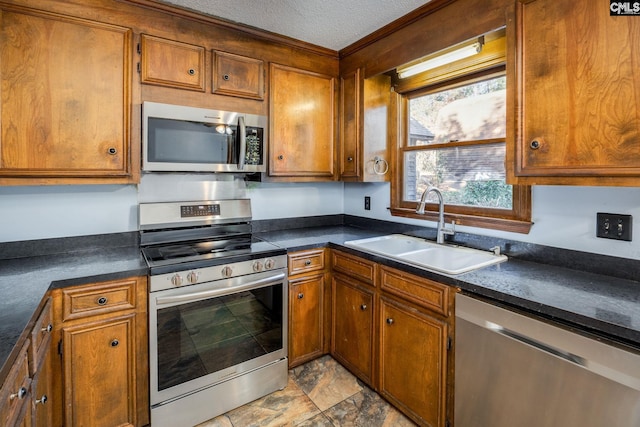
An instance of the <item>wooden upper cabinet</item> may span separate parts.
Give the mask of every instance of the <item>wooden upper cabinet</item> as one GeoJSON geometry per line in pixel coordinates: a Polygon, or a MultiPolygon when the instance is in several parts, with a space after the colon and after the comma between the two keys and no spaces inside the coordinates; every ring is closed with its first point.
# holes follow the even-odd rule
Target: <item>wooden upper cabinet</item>
{"type": "Polygon", "coordinates": [[[0,8],[0,65],[1,91],[0,184],[26,183],[52,184],[76,182],[104,181],[125,183],[135,181],[137,174],[131,167],[130,139],[131,115],[131,82],[132,34],[130,29],[102,23],[6,5],[0,8]]]}
{"type": "Polygon", "coordinates": [[[140,71],[142,83],[179,88],[205,92],[205,48],[203,47],[144,34],[142,34],[140,43],[141,65],[140,71]]]}
{"type": "Polygon", "coordinates": [[[261,60],[219,51],[213,51],[213,64],[212,87],[213,93],[262,100],[264,97],[264,62],[261,60]]]}
{"type": "Polygon", "coordinates": [[[270,148],[268,173],[270,177],[289,177],[289,180],[331,180],[335,178],[335,78],[331,76],[271,63],[270,71],[270,148]]]}
{"type": "Polygon", "coordinates": [[[340,136],[341,140],[340,163],[340,176],[343,181],[373,182],[390,181],[388,148],[389,125],[392,101],[391,85],[390,76],[380,75],[364,79],[362,69],[357,69],[352,72],[341,76],[340,105],[341,109],[340,136]]]}
{"type": "Polygon", "coordinates": [[[511,93],[516,99],[513,109],[514,119],[508,121],[516,126],[515,132],[507,141],[516,141],[513,152],[515,166],[514,175],[517,183],[534,184],[638,185],[640,174],[640,54],[636,44],[640,36],[640,19],[628,16],[609,16],[609,8],[600,2],[561,0],[535,0],[527,2],[515,1],[515,11],[509,21],[511,43],[509,53],[510,69],[516,73],[511,93]]]}

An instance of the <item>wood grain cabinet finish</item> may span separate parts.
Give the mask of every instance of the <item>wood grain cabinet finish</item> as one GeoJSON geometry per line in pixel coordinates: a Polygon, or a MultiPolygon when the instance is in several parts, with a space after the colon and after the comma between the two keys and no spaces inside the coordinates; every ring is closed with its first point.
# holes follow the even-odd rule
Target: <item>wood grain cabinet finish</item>
{"type": "Polygon", "coordinates": [[[374,315],[376,307],[374,301],[374,294],[370,286],[341,274],[334,274],[332,278],[332,325],[331,352],[332,356],[370,386],[373,386],[374,342],[374,315]]]}
{"type": "Polygon", "coordinates": [[[289,280],[289,323],[291,327],[289,331],[289,365],[293,367],[318,357],[324,354],[324,291],[325,287],[324,278],[324,273],[289,280]]]}
{"type": "Polygon", "coordinates": [[[3,4],[0,8],[0,75],[1,81],[0,184],[51,184],[91,182],[129,183],[137,180],[137,172],[133,170],[130,144],[132,32],[129,28],[3,4]]]}
{"type": "Polygon", "coordinates": [[[26,340],[23,344],[16,360],[12,366],[0,390],[0,425],[11,427],[25,424],[30,425],[30,415],[31,385],[32,379],[29,373],[29,369],[28,354],[30,345],[30,341],[26,340]]]}
{"type": "Polygon", "coordinates": [[[609,8],[597,2],[562,0],[535,0],[531,1],[515,1],[515,10],[508,22],[509,38],[515,42],[510,44],[509,59],[515,76],[513,86],[515,119],[508,122],[516,124],[515,138],[507,138],[508,143],[516,141],[512,151],[515,157],[515,182],[526,184],[628,185],[638,185],[640,174],[640,72],[637,64],[640,58],[637,47],[640,21],[627,16],[610,16],[609,8]]]}
{"type": "Polygon", "coordinates": [[[289,294],[288,349],[289,367],[293,367],[314,359],[329,352],[330,333],[329,333],[331,290],[327,282],[328,274],[325,249],[314,249],[294,252],[288,254],[289,294]]]}
{"type": "Polygon", "coordinates": [[[393,99],[391,89],[391,81],[389,76],[381,75],[364,79],[362,70],[359,68],[349,73],[341,76],[340,81],[340,179],[344,181],[371,182],[390,181],[388,143],[393,99]]]}
{"type": "Polygon", "coordinates": [[[213,51],[212,59],[213,63],[212,82],[212,87],[213,93],[260,100],[264,99],[264,62],[261,60],[219,51],[213,51]]]}
{"type": "Polygon", "coordinates": [[[453,329],[454,310],[453,291],[449,286],[386,266],[380,266],[380,296],[379,337],[379,392],[421,426],[436,427],[445,427],[453,417],[453,329]]]}
{"type": "Polygon", "coordinates": [[[8,374],[0,391],[0,425],[10,427],[16,426],[35,427],[48,427],[53,425],[53,407],[51,403],[52,389],[51,360],[51,340],[53,328],[52,321],[52,305],[51,298],[45,297],[41,303],[30,330],[27,338],[18,343],[21,349],[8,374]]]}
{"type": "Polygon", "coordinates": [[[146,34],[141,34],[140,48],[141,62],[141,82],[143,83],[205,92],[205,51],[204,47],[158,37],[146,34]]]}
{"type": "Polygon", "coordinates": [[[54,422],[69,426],[143,426],[149,423],[148,387],[147,282],[146,277],[134,277],[124,279],[53,290],[54,319],[59,319],[59,324],[54,328],[56,340],[60,355],[54,375],[54,396],[62,400],[62,405],[56,406],[58,412],[54,414],[54,422]],[[109,291],[114,291],[114,306],[109,307],[109,298],[102,304],[101,295],[109,295],[109,291]],[[131,290],[131,299],[127,294],[124,290],[131,290]],[[74,311],[71,307],[80,307],[80,311],[74,311]],[[95,303],[95,309],[90,305],[83,302],[95,303]],[[69,315],[80,312],[79,316],[69,315]]]}
{"type": "Polygon", "coordinates": [[[380,300],[380,357],[379,390],[381,395],[400,408],[420,425],[434,427],[444,427],[446,422],[447,366],[447,346],[448,328],[447,323],[424,312],[383,296],[380,300]]]}
{"type": "Polygon", "coordinates": [[[336,176],[335,160],[335,122],[336,118],[335,97],[336,78],[331,76],[272,63],[270,69],[270,108],[269,119],[270,147],[268,176],[274,178],[288,178],[285,180],[319,181],[333,180],[336,176]]]}

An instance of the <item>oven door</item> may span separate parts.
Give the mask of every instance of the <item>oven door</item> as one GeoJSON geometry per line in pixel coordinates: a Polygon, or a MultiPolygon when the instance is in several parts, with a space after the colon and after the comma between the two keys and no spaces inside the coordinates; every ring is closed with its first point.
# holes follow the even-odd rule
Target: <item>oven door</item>
{"type": "Polygon", "coordinates": [[[199,284],[151,293],[149,304],[151,406],[156,405],[233,378],[249,371],[285,358],[287,354],[287,282],[285,270],[275,270],[234,278],[199,284]]]}

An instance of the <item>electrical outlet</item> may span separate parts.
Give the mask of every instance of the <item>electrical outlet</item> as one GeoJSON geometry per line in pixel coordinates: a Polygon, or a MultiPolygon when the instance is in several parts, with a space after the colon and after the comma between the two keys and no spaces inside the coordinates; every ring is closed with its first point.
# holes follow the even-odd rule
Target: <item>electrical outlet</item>
{"type": "Polygon", "coordinates": [[[371,206],[371,200],[370,196],[365,196],[364,199],[364,209],[366,210],[370,210],[371,206]]]}
{"type": "Polygon", "coordinates": [[[619,240],[630,241],[632,240],[632,216],[630,215],[603,213],[597,213],[597,237],[619,240]]]}

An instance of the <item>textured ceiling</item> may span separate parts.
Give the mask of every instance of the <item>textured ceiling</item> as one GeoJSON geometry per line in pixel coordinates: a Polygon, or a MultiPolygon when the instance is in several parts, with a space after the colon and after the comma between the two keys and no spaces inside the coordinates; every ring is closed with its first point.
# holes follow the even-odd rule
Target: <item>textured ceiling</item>
{"type": "Polygon", "coordinates": [[[335,50],[344,48],[421,6],[429,2],[429,0],[160,0],[164,3],[172,4],[228,20],[241,23],[335,50]]]}

